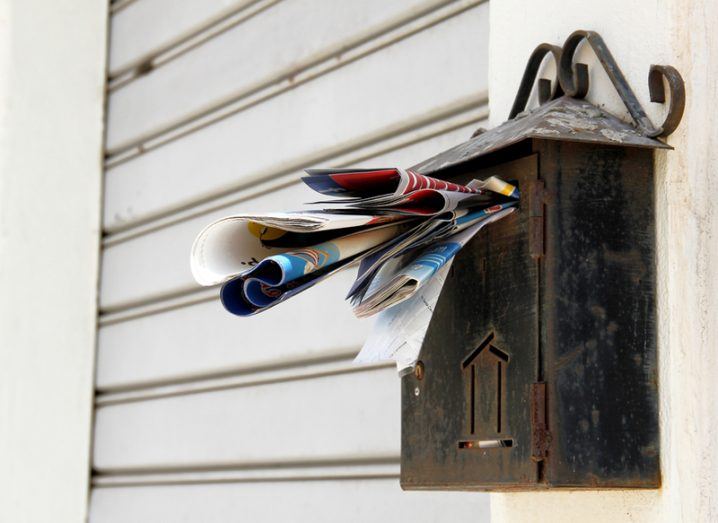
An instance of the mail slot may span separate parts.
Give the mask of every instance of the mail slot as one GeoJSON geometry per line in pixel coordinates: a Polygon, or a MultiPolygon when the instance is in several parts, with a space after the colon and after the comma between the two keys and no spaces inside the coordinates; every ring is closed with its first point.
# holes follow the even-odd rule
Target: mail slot
{"type": "Polygon", "coordinates": [[[402,377],[402,433],[401,484],[404,489],[523,490],[551,488],[654,488],[660,486],[659,443],[658,362],[656,340],[656,282],[654,150],[669,147],[636,125],[630,125],[585,100],[564,81],[562,91],[542,95],[542,105],[412,168],[423,174],[460,181],[497,175],[518,185],[521,195],[519,211],[486,229],[459,254],[444,287],[422,347],[417,372],[402,377]]]}

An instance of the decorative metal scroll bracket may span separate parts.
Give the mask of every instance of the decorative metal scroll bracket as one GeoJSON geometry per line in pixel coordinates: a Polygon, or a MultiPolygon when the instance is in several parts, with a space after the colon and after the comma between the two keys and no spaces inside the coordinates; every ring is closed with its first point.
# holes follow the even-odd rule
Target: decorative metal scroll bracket
{"type": "Polygon", "coordinates": [[[585,97],[589,89],[589,79],[588,66],[583,63],[574,63],[574,55],[580,43],[585,39],[591,47],[641,133],[650,137],[666,137],[676,129],[681,120],[685,105],[685,89],[683,80],[680,74],[674,67],[666,65],[651,65],[648,77],[650,100],[656,103],[665,103],[666,97],[663,79],[667,81],[670,101],[667,114],[662,124],[657,127],[650,120],[601,36],[593,31],[579,30],[572,33],[565,42],[562,48],[551,44],[543,43],[536,47],[529,59],[509,116],[510,121],[525,109],[537,77],[540,66],[547,54],[551,54],[556,64],[556,77],[553,83],[555,87],[551,90],[551,80],[542,78],[538,80],[538,100],[541,105],[563,95],[580,99],[585,97]]]}

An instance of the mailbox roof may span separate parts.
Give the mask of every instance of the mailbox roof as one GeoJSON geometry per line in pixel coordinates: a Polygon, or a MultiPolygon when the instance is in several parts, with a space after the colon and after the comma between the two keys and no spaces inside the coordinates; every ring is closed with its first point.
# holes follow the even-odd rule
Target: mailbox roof
{"type": "Polygon", "coordinates": [[[655,148],[671,148],[669,145],[644,135],[637,129],[588,102],[564,96],[540,106],[534,110],[517,115],[515,119],[510,120],[463,143],[420,163],[411,168],[421,173],[428,174],[457,165],[503,148],[529,138],[583,142],[632,147],[655,148]]]}

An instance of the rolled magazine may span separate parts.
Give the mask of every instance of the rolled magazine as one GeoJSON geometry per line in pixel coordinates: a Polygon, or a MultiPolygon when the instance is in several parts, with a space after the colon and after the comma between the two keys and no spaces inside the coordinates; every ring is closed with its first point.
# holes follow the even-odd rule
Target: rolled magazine
{"type": "Polygon", "coordinates": [[[211,223],[197,235],[191,250],[190,265],[195,281],[204,286],[221,285],[220,298],[225,308],[236,316],[251,316],[273,307],[310,288],[342,270],[357,266],[357,275],[346,296],[358,318],[379,315],[375,327],[356,361],[375,361],[379,358],[394,359],[401,370],[413,366],[447,272],[456,254],[483,228],[515,211],[521,194],[516,186],[497,177],[472,181],[465,185],[429,177],[408,169],[382,168],[378,169],[308,169],[302,180],[311,188],[328,199],[310,203],[305,210],[231,215],[211,223]]]}

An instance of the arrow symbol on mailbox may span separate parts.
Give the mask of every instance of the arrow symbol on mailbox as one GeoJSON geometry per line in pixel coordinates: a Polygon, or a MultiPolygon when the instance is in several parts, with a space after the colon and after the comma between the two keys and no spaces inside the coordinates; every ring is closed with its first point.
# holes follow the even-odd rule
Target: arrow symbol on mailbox
{"type": "Polygon", "coordinates": [[[492,332],[464,359],[461,365],[463,371],[468,374],[469,384],[469,410],[470,414],[469,427],[471,435],[476,433],[476,408],[478,392],[476,385],[478,377],[477,372],[478,362],[481,357],[490,357],[496,360],[496,379],[497,383],[496,394],[496,431],[499,435],[502,431],[502,415],[503,383],[504,366],[509,362],[509,355],[491,343],[496,335],[492,332]]]}

